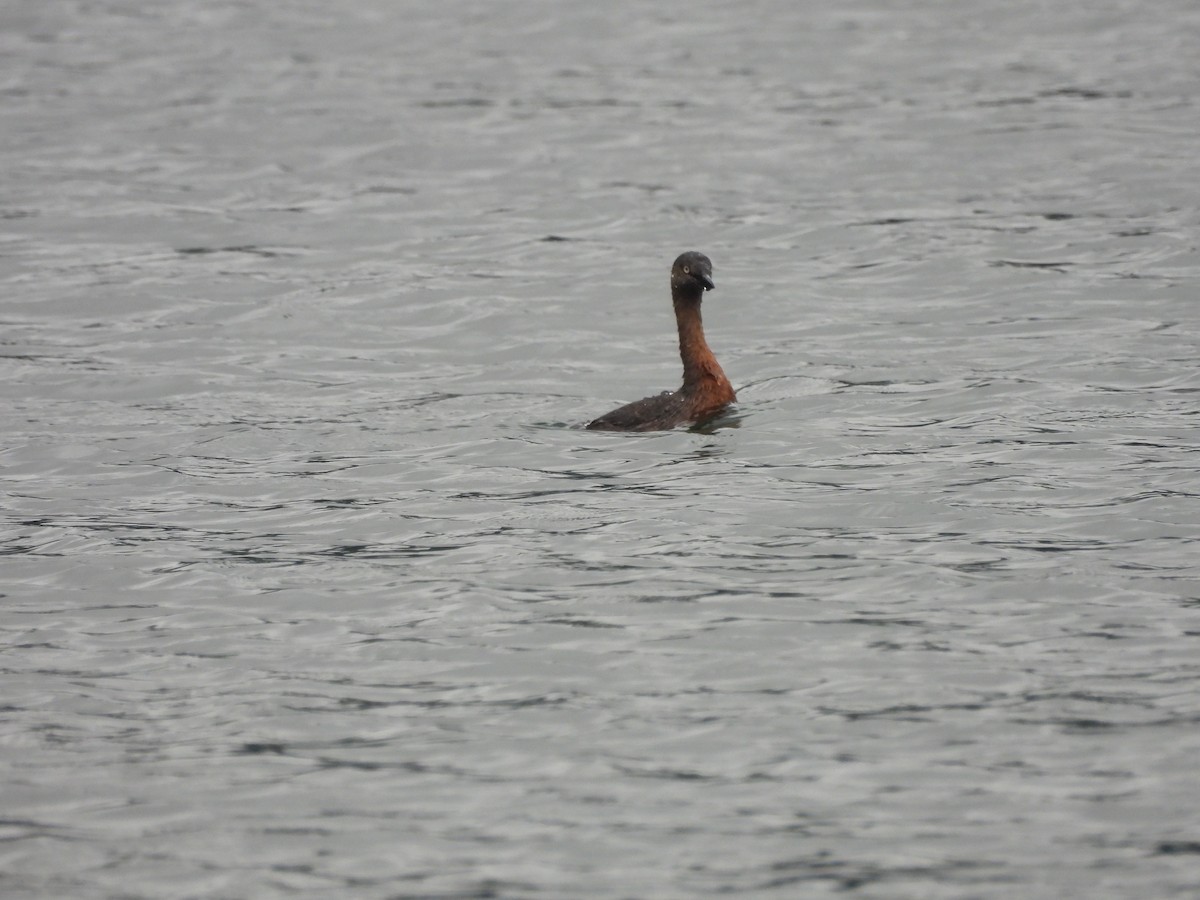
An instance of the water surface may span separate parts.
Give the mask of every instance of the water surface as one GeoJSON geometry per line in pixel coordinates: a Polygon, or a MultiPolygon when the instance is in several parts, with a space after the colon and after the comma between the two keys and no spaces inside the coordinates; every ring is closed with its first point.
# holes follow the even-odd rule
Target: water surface
{"type": "Polygon", "coordinates": [[[1200,12],[1191,3],[1008,4],[711,2],[641,4],[213,2],[47,0],[7,10],[0,45],[0,479],[2,890],[5,897],[823,897],[1193,897],[1200,888],[1200,588],[1197,456],[1200,12]],[[684,248],[709,254],[719,288],[704,301],[709,338],[742,399],[735,414],[707,429],[640,435],[591,434],[578,426],[615,405],[677,384],[666,271],[684,248]]]}

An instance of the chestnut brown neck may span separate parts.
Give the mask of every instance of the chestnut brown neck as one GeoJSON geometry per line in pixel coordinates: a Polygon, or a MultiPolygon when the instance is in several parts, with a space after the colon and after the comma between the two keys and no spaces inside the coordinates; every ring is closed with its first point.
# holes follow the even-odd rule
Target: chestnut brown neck
{"type": "Polygon", "coordinates": [[[702,290],[672,285],[672,295],[679,335],[680,353],[683,364],[683,391],[710,394],[724,403],[732,402],[735,398],[732,388],[705,339],[701,314],[702,290]]]}

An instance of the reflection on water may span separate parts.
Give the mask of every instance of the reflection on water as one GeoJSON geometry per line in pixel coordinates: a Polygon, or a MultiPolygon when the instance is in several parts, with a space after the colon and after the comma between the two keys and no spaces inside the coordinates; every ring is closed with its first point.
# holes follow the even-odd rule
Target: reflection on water
{"type": "Polygon", "coordinates": [[[0,209],[4,641],[5,896],[692,896],[712,894],[896,897],[1186,897],[1200,884],[1196,717],[1197,370],[1194,10],[1187,4],[980,8],[894,4],[561,8],[526,3],[453,5],[89,4],[56,0],[12,12],[6,33],[0,209]],[[711,255],[723,289],[704,305],[708,336],[741,398],[736,410],[700,429],[633,435],[587,433],[581,425],[613,400],[675,385],[679,372],[664,271],[681,249],[711,255]]]}

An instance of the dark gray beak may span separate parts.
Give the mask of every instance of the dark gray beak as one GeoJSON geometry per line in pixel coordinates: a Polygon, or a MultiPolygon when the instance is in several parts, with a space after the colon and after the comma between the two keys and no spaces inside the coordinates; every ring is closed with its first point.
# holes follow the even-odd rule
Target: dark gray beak
{"type": "Polygon", "coordinates": [[[698,272],[694,276],[702,285],[706,291],[710,291],[716,288],[710,277],[703,273],[698,272]]]}

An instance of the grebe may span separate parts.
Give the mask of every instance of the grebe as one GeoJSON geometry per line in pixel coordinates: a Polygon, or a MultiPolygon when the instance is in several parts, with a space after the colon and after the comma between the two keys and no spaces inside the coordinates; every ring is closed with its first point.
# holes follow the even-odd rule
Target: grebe
{"type": "Polygon", "coordinates": [[[668,429],[684,424],[699,423],[712,418],[737,399],[735,392],[706,342],[701,319],[701,301],[704,291],[714,289],[711,261],[703,253],[688,251],[676,258],[671,271],[671,293],[679,334],[680,353],[683,364],[683,385],[677,390],[645,398],[620,407],[589,423],[586,428],[594,430],[641,431],[668,429]]]}

